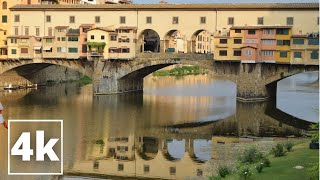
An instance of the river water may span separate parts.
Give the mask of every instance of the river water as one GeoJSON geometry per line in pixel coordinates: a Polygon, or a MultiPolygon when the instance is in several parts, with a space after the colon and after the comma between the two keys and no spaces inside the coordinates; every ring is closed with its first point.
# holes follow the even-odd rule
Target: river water
{"type": "Polygon", "coordinates": [[[138,177],[169,179],[204,179],[215,171],[217,164],[234,162],[239,149],[250,145],[267,146],[281,140],[296,139],[303,136],[310,122],[317,122],[319,118],[318,106],[319,98],[318,82],[318,72],[298,74],[278,82],[277,101],[246,103],[236,101],[236,85],[230,81],[208,75],[177,77],[155,77],[151,75],[144,79],[144,93],[138,93],[104,96],[92,96],[92,85],[81,85],[77,83],[62,84],[51,87],[41,87],[36,90],[25,90],[10,92],[0,92],[0,100],[5,107],[4,115],[5,119],[64,119],[64,176],[8,176],[7,159],[7,130],[0,127],[0,180],[13,179],[78,179],[85,177],[91,177],[113,179],[134,179],[138,177]],[[291,121],[292,116],[298,117],[291,121]]]}

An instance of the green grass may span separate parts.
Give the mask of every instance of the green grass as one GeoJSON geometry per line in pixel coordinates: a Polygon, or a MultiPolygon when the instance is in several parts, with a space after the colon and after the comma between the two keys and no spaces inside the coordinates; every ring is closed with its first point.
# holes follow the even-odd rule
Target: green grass
{"type": "Polygon", "coordinates": [[[183,66],[181,67],[176,67],[170,70],[159,70],[154,72],[153,75],[154,76],[181,76],[192,75],[207,74],[207,70],[199,67],[200,66],[183,66]]]}
{"type": "Polygon", "coordinates": [[[92,83],[92,79],[91,78],[87,76],[82,76],[84,77],[80,78],[79,82],[84,85],[92,83]]]}
{"type": "MultiPolygon", "coordinates": [[[[272,154],[268,157],[271,162],[271,167],[264,168],[261,174],[256,171],[255,166],[256,164],[248,166],[253,174],[250,179],[265,180],[310,180],[310,175],[309,170],[313,164],[319,162],[319,150],[313,150],[309,149],[309,142],[303,142],[305,143],[298,144],[293,147],[292,152],[287,152],[286,155],[287,156],[275,158],[272,154]],[[294,167],[299,165],[305,167],[302,169],[295,169],[294,167]]],[[[226,177],[225,180],[238,180],[239,176],[235,171],[233,174],[226,177]]]]}

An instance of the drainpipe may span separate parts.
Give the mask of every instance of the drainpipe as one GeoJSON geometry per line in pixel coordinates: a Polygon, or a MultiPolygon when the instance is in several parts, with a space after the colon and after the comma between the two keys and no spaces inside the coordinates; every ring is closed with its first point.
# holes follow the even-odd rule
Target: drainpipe
{"type": "Polygon", "coordinates": [[[42,46],[41,51],[41,57],[43,61],[43,56],[44,42],[43,43],[44,39],[45,38],[43,38],[45,35],[45,26],[46,14],[44,9],[43,11],[43,17],[44,15],[43,19],[44,17],[43,21],[44,25],[43,23],[43,37],[42,36],[41,41],[42,46]]]}

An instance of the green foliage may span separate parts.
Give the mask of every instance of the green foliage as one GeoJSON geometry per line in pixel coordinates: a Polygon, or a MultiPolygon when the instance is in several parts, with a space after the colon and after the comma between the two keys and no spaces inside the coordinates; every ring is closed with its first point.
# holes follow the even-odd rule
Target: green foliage
{"type": "Polygon", "coordinates": [[[87,47],[88,45],[89,50],[92,50],[92,48],[97,48],[98,51],[103,51],[103,50],[106,45],[106,43],[104,42],[87,42],[87,47]]]}
{"type": "Polygon", "coordinates": [[[255,147],[251,147],[251,148],[245,150],[243,154],[239,157],[239,161],[242,163],[250,164],[255,163],[261,160],[263,157],[262,153],[257,149],[255,147]]]}
{"type": "Polygon", "coordinates": [[[229,169],[229,167],[225,165],[222,165],[218,167],[218,172],[219,176],[223,177],[223,178],[230,174],[232,171],[230,167],[229,169]]]}
{"type": "Polygon", "coordinates": [[[92,79],[91,78],[87,76],[82,76],[84,77],[81,77],[79,81],[80,81],[80,83],[84,85],[92,83],[92,79]]]}
{"type": "Polygon", "coordinates": [[[293,149],[291,148],[295,145],[291,142],[288,142],[284,144],[285,149],[289,152],[293,149]]]}
{"type": "Polygon", "coordinates": [[[271,151],[274,156],[277,157],[285,156],[285,152],[284,148],[282,144],[278,143],[275,147],[273,147],[271,151]]]}
{"type": "Polygon", "coordinates": [[[270,161],[268,158],[264,157],[263,159],[262,157],[261,163],[266,167],[270,167],[271,162],[270,161]]]}
{"type": "Polygon", "coordinates": [[[104,144],[104,142],[101,138],[100,140],[96,140],[95,143],[96,144],[104,144]]]}
{"type": "Polygon", "coordinates": [[[208,73],[204,70],[206,69],[201,68],[198,66],[183,66],[181,67],[177,67],[173,69],[169,70],[159,70],[153,73],[154,76],[176,76],[193,75],[205,74],[208,73]]]}
{"type": "Polygon", "coordinates": [[[308,173],[310,177],[310,180],[319,180],[319,162],[315,163],[314,162],[310,168],[308,168],[308,173]]]}
{"type": "Polygon", "coordinates": [[[258,164],[256,167],[255,167],[258,173],[261,173],[264,167],[263,163],[258,164]]]}
{"type": "Polygon", "coordinates": [[[319,121],[318,123],[310,125],[311,130],[309,134],[311,135],[311,141],[314,142],[318,142],[319,140],[319,121]]]}
{"type": "Polygon", "coordinates": [[[252,175],[252,173],[247,165],[240,167],[239,173],[240,179],[246,179],[244,180],[250,179],[250,178],[252,175]]]}
{"type": "Polygon", "coordinates": [[[220,180],[223,179],[219,176],[211,176],[210,175],[209,180],[220,180]]]}

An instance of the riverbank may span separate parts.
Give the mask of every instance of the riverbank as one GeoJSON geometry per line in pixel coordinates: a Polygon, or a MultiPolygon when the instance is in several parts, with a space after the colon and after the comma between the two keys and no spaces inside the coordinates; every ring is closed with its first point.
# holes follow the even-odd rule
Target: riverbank
{"type": "Polygon", "coordinates": [[[172,69],[163,69],[156,71],[151,75],[155,76],[179,76],[194,75],[207,74],[208,72],[207,70],[198,66],[183,66],[181,67],[176,67],[172,69]]]}
{"type": "MultiPolygon", "coordinates": [[[[258,173],[255,168],[256,164],[250,165],[249,167],[252,174],[251,179],[268,180],[272,179],[273,180],[301,180],[318,179],[313,175],[320,173],[315,171],[317,170],[310,170],[316,167],[319,162],[319,150],[309,149],[309,139],[301,143],[294,146],[292,152],[287,152],[286,156],[280,157],[274,157],[273,155],[269,155],[268,157],[271,163],[271,167],[264,168],[262,172],[258,173]],[[296,168],[300,166],[300,168],[296,168]]],[[[238,180],[239,176],[235,171],[234,174],[227,176],[224,180],[238,180]]]]}

